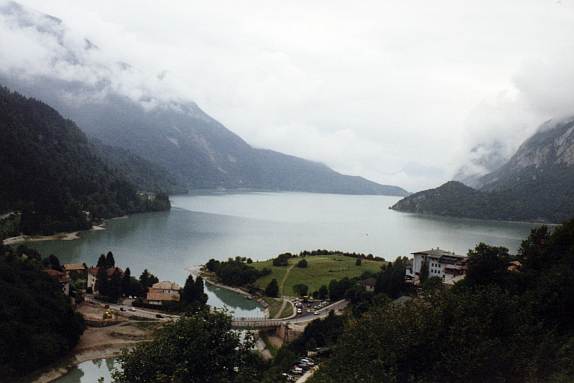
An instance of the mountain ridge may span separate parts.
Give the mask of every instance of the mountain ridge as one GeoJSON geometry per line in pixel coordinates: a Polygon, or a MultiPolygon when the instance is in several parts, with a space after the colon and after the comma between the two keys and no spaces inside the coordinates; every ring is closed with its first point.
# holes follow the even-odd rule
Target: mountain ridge
{"type": "MultiPolygon", "coordinates": [[[[404,196],[409,193],[398,186],[379,184],[361,177],[343,175],[322,164],[269,150],[253,148],[244,140],[207,114],[194,102],[167,98],[162,94],[153,93],[153,86],[124,90],[126,84],[113,82],[120,78],[131,75],[138,70],[123,62],[103,63],[97,55],[103,51],[89,39],[67,39],[69,31],[62,20],[26,8],[14,2],[10,2],[0,9],[11,28],[27,28],[36,32],[44,39],[49,39],[62,52],[54,57],[53,70],[46,70],[41,73],[28,73],[21,68],[0,72],[0,81],[21,93],[44,101],[75,122],[90,136],[106,145],[119,147],[162,168],[172,176],[175,182],[191,189],[234,189],[241,188],[357,194],[374,194],[404,196]],[[68,73],[81,74],[75,77],[68,73]],[[91,81],[82,81],[85,76],[91,81]]],[[[161,76],[152,80],[161,83],[161,76]]]]}
{"type": "Polygon", "coordinates": [[[470,218],[560,223],[574,216],[574,118],[569,117],[552,123],[545,123],[521,145],[512,157],[501,167],[477,180],[479,188],[475,189],[453,180],[436,188],[415,193],[401,200],[392,206],[393,210],[426,214],[434,214],[470,218]]]}

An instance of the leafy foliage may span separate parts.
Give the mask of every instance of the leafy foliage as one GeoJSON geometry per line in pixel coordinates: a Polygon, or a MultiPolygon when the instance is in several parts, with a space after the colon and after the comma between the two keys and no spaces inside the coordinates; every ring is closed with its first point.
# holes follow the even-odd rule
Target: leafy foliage
{"type": "Polygon", "coordinates": [[[265,295],[269,297],[278,297],[279,292],[279,288],[277,280],[274,277],[265,289],[265,295]]]}
{"type": "Polygon", "coordinates": [[[22,375],[53,362],[67,353],[75,346],[84,330],[84,322],[82,316],[74,312],[69,302],[69,298],[64,295],[59,284],[40,269],[39,254],[24,247],[20,247],[16,250],[0,245],[0,288],[2,292],[0,296],[0,370],[3,378],[10,382],[10,377],[22,375]]]}
{"type": "Polygon", "coordinates": [[[403,304],[380,303],[371,305],[369,310],[348,324],[343,335],[339,338],[331,359],[320,369],[313,382],[359,381],[364,382],[475,382],[492,381],[505,382],[572,381],[574,377],[574,322],[574,221],[570,221],[552,231],[545,227],[534,229],[527,240],[522,243],[517,259],[509,255],[507,249],[480,244],[470,251],[467,277],[450,289],[444,289],[431,277],[423,287],[423,297],[403,304]],[[507,266],[511,260],[518,260],[523,266],[517,271],[507,266]]]}
{"type": "Polygon", "coordinates": [[[204,308],[207,302],[208,298],[204,291],[204,285],[203,278],[199,275],[195,281],[191,273],[186,280],[185,284],[182,290],[181,299],[181,304],[188,308],[192,311],[196,311],[204,308]]]}
{"type": "Polygon", "coordinates": [[[239,257],[235,259],[231,258],[227,261],[219,261],[212,259],[206,264],[206,268],[210,271],[215,273],[216,275],[224,284],[232,286],[242,286],[251,284],[261,277],[269,274],[271,271],[268,269],[259,270],[247,264],[247,259],[243,259],[239,257]]]}
{"type": "Polygon", "coordinates": [[[157,334],[153,341],[139,344],[132,351],[124,352],[120,358],[121,370],[115,372],[114,381],[118,383],[162,383],[166,382],[215,383],[253,382],[259,380],[260,364],[258,356],[252,352],[253,340],[249,335],[242,341],[239,333],[232,331],[230,318],[223,313],[203,311],[188,317],[183,317],[174,323],[167,324],[157,334]]]}

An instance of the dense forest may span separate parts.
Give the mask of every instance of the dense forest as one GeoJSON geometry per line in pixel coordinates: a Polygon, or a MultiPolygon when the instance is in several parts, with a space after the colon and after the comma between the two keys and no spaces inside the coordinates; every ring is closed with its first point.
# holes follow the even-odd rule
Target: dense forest
{"type": "Polygon", "coordinates": [[[28,234],[40,233],[45,234],[89,228],[94,220],[143,211],[169,209],[169,201],[166,194],[141,193],[130,182],[108,166],[98,157],[88,139],[72,121],[64,119],[57,111],[39,101],[24,97],[5,88],[0,88],[0,192],[0,215],[14,211],[21,212],[19,231],[28,234]]]}
{"type": "Polygon", "coordinates": [[[15,249],[0,245],[0,314],[0,361],[1,381],[6,381],[52,363],[62,357],[76,345],[84,329],[83,318],[74,312],[69,300],[63,293],[59,284],[46,273],[41,271],[42,261],[38,253],[22,246],[15,249]]]}
{"type": "Polygon", "coordinates": [[[574,281],[574,220],[551,231],[547,226],[534,229],[515,256],[508,253],[508,249],[480,244],[470,252],[467,277],[450,289],[444,289],[440,283],[426,288],[421,297],[404,304],[385,303],[372,305],[368,310],[348,321],[333,350],[333,354],[313,380],[314,383],[333,382],[566,382],[574,379],[574,281]],[[518,260],[522,265],[519,271],[507,268],[510,260],[518,260]]]}

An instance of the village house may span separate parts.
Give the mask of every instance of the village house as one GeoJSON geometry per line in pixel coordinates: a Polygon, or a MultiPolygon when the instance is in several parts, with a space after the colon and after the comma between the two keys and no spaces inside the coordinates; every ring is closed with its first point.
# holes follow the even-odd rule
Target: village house
{"type": "Polygon", "coordinates": [[[48,274],[51,278],[57,281],[61,286],[63,293],[67,296],[71,295],[70,294],[70,279],[66,272],[52,269],[44,269],[43,271],[48,274]]]}
{"type": "Polygon", "coordinates": [[[148,304],[157,305],[161,305],[167,302],[180,302],[180,293],[181,287],[177,284],[173,282],[169,281],[163,281],[155,284],[148,290],[146,298],[148,304]]]}
{"type": "Polygon", "coordinates": [[[411,265],[407,267],[406,274],[407,279],[411,279],[416,283],[420,280],[421,270],[426,262],[428,273],[428,277],[438,277],[442,279],[444,284],[452,284],[464,278],[466,271],[466,264],[468,257],[462,255],[458,255],[452,252],[438,248],[412,253],[413,257],[411,265]]]}
{"type": "Polygon", "coordinates": [[[85,264],[81,263],[74,263],[72,264],[65,264],[63,265],[64,271],[68,276],[69,278],[74,280],[77,279],[86,279],[87,275],[87,267],[85,264]]]}
{"type": "MultiPolygon", "coordinates": [[[[97,293],[96,286],[97,288],[97,276],[99,271],[99,267],[89,267],[87,275],[87,287],[88,291],[92,291],[94,294],[97,293]]],[[[120,273],[121,276],[123,276],[123,270],[117,267],[107,268],[106,273],[109,280],[116,271],[120,273]]]]}

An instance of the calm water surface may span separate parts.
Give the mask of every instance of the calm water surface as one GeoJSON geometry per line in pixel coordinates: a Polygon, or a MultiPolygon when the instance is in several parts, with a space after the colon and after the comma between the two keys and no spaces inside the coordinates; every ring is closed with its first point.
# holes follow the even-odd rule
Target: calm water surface
{"type": "MultiPolygon", "coordinates": [[[[108,221],[105,231],[95,231],[83,233],[80,240],[35,242],[31,244],[46,254],[54,253],[64,262],[83,262],[95,264],[99,255],[110,250],[114,253],[117,265],[130,268],[134,276],[147,268],[163,280],[168,279],[183,284],[187,274],[186,268],[202,264],[211,258],[222,259],[243,255],[255,259],[267,259],[281,252],[320,248],[371,253],[392,260],[399,256],[405,256],[414,251],[437,247],[464,253],[479,242],[508,246],[514,252],[534,225],[523,223],[510,223],[421,216],[397,212],[387,209],[399,198],[383,196],[356,196],[304,193],[215,193],[211,194],[176,196],[171,197],[173,208],[168,212],[138,214],[127,218],[108,221]]],[[[209,289],[210,303],[219,306],[226,304],[238,314],[256,314],[257,309],[254,303],[227,292],[209,289]]]]}
{"type": "Polygon", "coordinates": [[[96,383],[99,378],[103,377],[105,383],[111,383],[111,372],[116,364],[115,359],[111,358],[109,359],[99,359],[82,363],[75,367],[66,375],[61,378],[56,380],[55,383],[96,383]]]}

